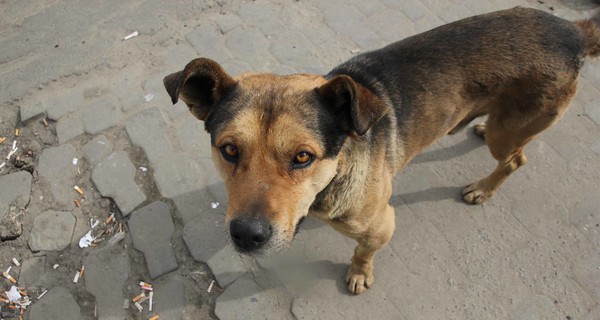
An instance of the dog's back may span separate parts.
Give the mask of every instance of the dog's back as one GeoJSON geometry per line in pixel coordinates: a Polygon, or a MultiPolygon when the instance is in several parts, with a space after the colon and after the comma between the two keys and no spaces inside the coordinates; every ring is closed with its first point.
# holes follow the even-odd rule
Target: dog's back
{"type": "Polygon", "coordinates": [[[475,118],[493,112],[492,107],[502,113],[504,119],[552,111],[543,109],[548,106],[540,100],[546,95],[557,99],[556,95],[560,90],[565,96],[564,84],[573,82],[577,76],[586,55],[596,55],[600,53],[600,35],[596,23],[592,20],[573,23],[538,10],[521,8],[514,9],[476,16],[445,25],[387,46],[381,49],[360,55],[333,69],[329,75],[346,74],[376,93],[395,108],[394,120],[397,125],[399,138],[407,148],[401,159],[401,166],[436,139],[448,133],[454,133],[475,118]],[[436,123],[437,130],[431,130],[430,124],[425,131],[421,123],[436,123]]]}

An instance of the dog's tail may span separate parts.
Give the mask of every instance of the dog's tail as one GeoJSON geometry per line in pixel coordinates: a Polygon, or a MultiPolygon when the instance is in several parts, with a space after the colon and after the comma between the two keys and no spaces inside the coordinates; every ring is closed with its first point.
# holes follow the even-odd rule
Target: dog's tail
{"type": "Polygon", "coordinates": [[[586,44],[585,52],[586,56],[591,56],[595,57],[600,56],[600,11],[598,11],[593,18],[589,19],[576,21],[575,24],[578,29],[580,29],[583,38],[586,44]]]}

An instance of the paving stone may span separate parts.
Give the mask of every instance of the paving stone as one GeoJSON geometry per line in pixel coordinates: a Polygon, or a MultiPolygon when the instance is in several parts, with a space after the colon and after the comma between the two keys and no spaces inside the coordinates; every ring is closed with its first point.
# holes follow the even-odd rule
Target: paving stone
{"type": "Polygon", "coordinates": [[[126,310],[121,308],[124,299],[123,292],[123,284],[128,280],[130,273],[129,256],[119,246],[113,246],[96,251],[84,258],[83,265],[86,266],[84,279],[86,289],[96,297],[98,316],[99,319],[121,320],[127,317],[126,310]]]}
{"type": "MultiPolygon", "coordinates": [[[[216,60],[225,60],[232,57],[232,55],[225,46],[224,42],[225,40],[217,26],[212,23],[202,23],[202,24],[189,33],[184,36],[190,44],[194,47],[199,56],[206,57],[216,60]]],[[[184,64],[190,61],[182,61],[184,64]]]]}
{"type": "Polygon", "coordinates": [[[128,119],[126,126],[126,130],[132,143],[141,147],[144,151],[151,164],[153,164],[159,161],[164,157],[173,153],[173,150],[165,135],[165,131],[167,124],[163,116],[158,108],[154,107],[143,111],[128,119]]]}
{"type": "Polygon", "coordinates": [[[110,143],[107,138],[103,135],[99,135],[92,140],[85,144],[82,149],[84,156],[90,163],[90,164],[94,165],[104,158],[112,153],[112,148],[110,143]]]}
{"type": "Polygon", "coordinates": [[[53,94],[49,96],[47,101],[45,103],[46,105],[48,118],[52,120],[57,121],[64,115],[71,112],[77,111],[82,105],[84,101],[84,98],[81,91],[76,87],[75,88],[60,90],[62,91],[53,92],[53,94]]]}
{"type": "Polygon", "coordinates": [[[243,29],[236,29],[230,32],[226,40],[226,45],[233,55],[238,58],[245,57],[245,61],[250,65],[259,70],[266,68],[272,60],[270,57],[269,48],[269,42],[266,37],[259,29],[251,27],[243,29]]]}
{"type": "MultiPolygon", "coordinates": [[[[226,289],[217,299],[215,313],[219,319],[223,320],[234,319],[239,319],[241,314],[246,319],[295,319],[289,312],[291,306],[292,298],[282,287],[266,288],[262,288],[252,279],[252,275],[249,273],[244,276],[239,278],[226,289]]],[[[316,316],[314,319],[320,318],[316,316]]]]}
{"type": "Polygon", "coordinates": [[[159,314],[161,319],[171,319],[175,320],[182,319],[183,310],[185,306],[184,281],[180,271],[177,271],[166,275],[152,282],[154,294],[154,302],[153,313],[159,314]]]}
{"type": "Polygon", "coordinates": [[[100,161],[92,171],[92,180],[103,197],[112,197],[121,211],[124,215],[128,215],[133,209],[146,200],[146,197],[134,180],[135,172],[135,168],[124,151],[116,151],[105,159],[100,161]]]}
{"type": "Polygon", "coordinates": [[[204,122],[201,121],[190,115],[183,118],[175,124],[177,131],[177,136],[180,142],[181,146],[185,151],[187,153],[197,157],[202,157],[211,158],[211,143],[210,136],[204,128],[204,122]]]}
{"type": "Polygon", "coordinates": [[[106,98],[98,101],[86,107],[83,111],[82,117],[84,128],[86,133],[95,135],[108,128],[115,126],[120,123],[122,117],[122,113],[114,99],[106,98]]]}
{"type": "Polygon", "coordinates": [[[36,286],[41,287],[45,286],[47,282],[45,268],[46,259],[45,255],[40,257],[33,257],[26,259],[21,263],[22,265],[19,277],[19,285],[30,286],[36,286]]]}
{"type": "Polygon", "coordinates": [[[192,221],[200,215],[208,214],[213,210],[210,204],[216,200],[208,193],[202,190],[197,190],[185,194],[176,196],[171,198],[177,209],[177,213],[184,225],[192,221]]]}
{"type": "Polygon", "coordinates": [[[311,42],[306,39],[300,32],[290,31],[281,34],[271,46],[271,51],[274,57],[280,61],[283,65],[301,69],[309,65],[313,66],[317,65],[321,65],[316,55],[318,51],[311,42]]]}
{"type": "Polygon", "coordinates": [[[274,6],[270,3],[266,1],[255,1],[251,3],[243,3],[238,10],[238,14],[242,21],[247,25],[257,27],[266,35],[274,35],[286,29],[282,22],[278,19],[281,6],[274,6]]]}
{"type": "Polygon", "coordinates": [[[164,158],[157,163],[153,163],[155,171],[154,175],[157,186],[161,194],[165,197],[170,198],[192,192],[196,190],[202,189],[205,184],[206,180],[203,174],[203,170],[199,168],[200,164],[183,155],[173,156],[168,158],[164,158]]]}
{"type": "Polygon", "coordinates": [[[20,105],[20,119],[22,122],[26,122],[26,121],[39,115],[45,112],[46,108],[44,103],[41,101],[36,101],[38,102],[33,102],[29,104],[26,104],[20,105]]]}
{"type": "Polygon", "coordinates": [[[19,171],[17,172],[0,176],[0,217],[2,217],[8,210],[11,205],[15,205],[20,208],[27,206],[29,202],[31,189],[32,177],[30,173],[26,171],[19,171]]]}
{"type": "Polygon", "coordinates": [[[75,217],[70,212],[62,211],[47,211],[37,216],[34,220],[29,241],[29,246],[32,251],[61,251],[68,247],[71,241],[76,221],[75,217]]]}
{"type": "Polygon", "coordinates": [[[131,215],[128,224],[135,248],[143,252],[151,278],[153,279],[178,268],[177,260],[170,242],[175,229],[171,217],[169,208],[166,203],[160,201],[156,201],[135,211],[131,215]]]}
{"type": "Polygon", "coordinates": [[[214,17],[213,18],[222,34],[225,34],[230,31],[242,24],[242,22],[239,16],[231,14],[229,14],[221,15],[221,14],[214,17]]]}
{"type": "Polygon", "coordinates": [[[81,311],[79,306],[74,299],[69,290],[63,287],[54,287],[47,292],[40,300],[32,304],[30,308],[29,319],[34,320],[58,319],[71,320],[77,320],[82,319],[81,311]]]}
{"type": "Polygon", "coordinates": [[[70,113],[61,117],[58,121],[56,127],[56,132],[59,144],[63,144],[76,137],[84,133],[83,125],[78,113],[70,113]]]}
{"type": "Polygon", "coordinates": [[[198,217],[185,225],[183,232],[183,238],[191,254],[195,260],[207,263],[220,286],[224,287],[245,273],[247,269],[243,263],[239,255],[228,242],[223,225],[224,222],[222,214],[207,214],[198,216],[198,217]]]}
{"type": "Polygon", "coordinates": [[[72,180],[76,175],[76,166],[72,165],[72,160],[75,156],[75,149],[69,144],[64,144],[57,147],[52,147],[45,149],[40,156],[38,164],[38,174],[49,182],[49,187],[54,199],[58,204],[71,209],[73,206],[72,200],[74,191],[73,192],[72,180]]]}

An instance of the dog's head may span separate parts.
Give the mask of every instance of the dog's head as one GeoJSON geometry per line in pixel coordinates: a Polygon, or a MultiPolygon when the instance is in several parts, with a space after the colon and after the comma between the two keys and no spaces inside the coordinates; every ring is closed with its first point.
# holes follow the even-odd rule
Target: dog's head
{"type": "Polygon", "coordinates": [[[255,254],[268,254],[288,246],[293,238],[299,223],[308,213],[318,193],[324,190],[335,176],[341,159],[340,154],[348,137],[360,137],[387,112],[385,105],[371,92],[354,82],[350,77],[342,75],[328,79],[314,75],[300,75],[280,76],[269,74],[245,74],[235,78],[228,75],[218,63],[205,58],[192,60],[183,70],[165,77],[164,84],[174,104],[180,99],[185,102],[194,116],[205,122],[205,128],[211,134],[212,155],[214,163],[225,182],[229,200],[226,216],[226,227],[236,248],[241,252],[255,254]]]}

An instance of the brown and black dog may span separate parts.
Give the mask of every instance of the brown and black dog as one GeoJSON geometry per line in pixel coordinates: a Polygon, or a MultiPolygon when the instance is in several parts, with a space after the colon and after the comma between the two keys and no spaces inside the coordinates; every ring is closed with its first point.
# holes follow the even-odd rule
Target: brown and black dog
{"type": "Polygon", "coordinates": [[[315,216],[358,242],[346,278],[350,291],[359,295],[373,284],[373,254],[389,242],[394,230],[394,209],[388,203],[391,195],[393,175],[401,169],[419,152],[442,136],[455,133],[477,117],[487,115],[487,123],[475,126],[476,132],[485,137],[486,144],[498,164],[490,175],[467,186],[462,192],[466,203],[480,204],[491,196],[511,173],[527,162],[523,149],[526,144],[561,118],[575,95],[579,72],[585,57],[600,55],[600,18],[571,22],[537,10],[516,8],[464,19],[400,41],[378,50],[359,55],[340,65],[324,76],[301,74],[282,76],[270,74],[244,74],[235,78],[228,75],[218,63],[205,58],[194,59],[183,70],[168,76],[163,81],[173,103],[183,99],[194,116],[204,121],[211,138],[213,160],[225,182],[229,201],[225,220],[234,246],[241,252],[252,254],[269,254],[289,246],[300,222],[307,215],[315,216]]]}

